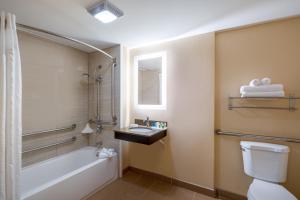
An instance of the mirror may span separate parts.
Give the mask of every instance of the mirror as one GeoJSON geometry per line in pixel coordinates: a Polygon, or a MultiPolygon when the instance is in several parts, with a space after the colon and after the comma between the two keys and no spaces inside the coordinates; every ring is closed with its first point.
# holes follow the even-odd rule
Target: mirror
{"type": "Polygon", "coordinates": [[[161,53],[150,54],[138,56],[135,57],[135,73],[136,77],[135,78],[136,82],[135,83],[136,88],[135,101],[137,107],[144,108],[165,108],[166,86],[166,56],[165,52],[159,52],[161,53]]]}

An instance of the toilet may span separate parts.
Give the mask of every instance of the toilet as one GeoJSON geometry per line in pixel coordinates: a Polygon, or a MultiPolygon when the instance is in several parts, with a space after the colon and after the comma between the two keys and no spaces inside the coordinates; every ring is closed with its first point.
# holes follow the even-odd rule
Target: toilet
{"type": "Polygon", "coordinates": [[[244,168],[244,172],[249,176],[253,177],[254,179],[249,188],[247,196],[249,200],[297,200],[297,198],[286,189],[278,183],[286,182],[287,175],[287,167],[288,161],[289,147],[287,146],[274,144],[255,142],[241,141],[240,145],[242,150],[244,168]]]}

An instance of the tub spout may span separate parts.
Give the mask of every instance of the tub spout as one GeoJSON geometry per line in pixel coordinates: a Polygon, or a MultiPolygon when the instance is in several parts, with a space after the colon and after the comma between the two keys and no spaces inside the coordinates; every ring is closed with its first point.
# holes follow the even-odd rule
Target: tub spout
{"type": "Polygon", "coordinates": [[[96,143],[96,156],[99,157],[100,150],[103,144],[103,142],[101,141],[97,142],[96,143]]]}

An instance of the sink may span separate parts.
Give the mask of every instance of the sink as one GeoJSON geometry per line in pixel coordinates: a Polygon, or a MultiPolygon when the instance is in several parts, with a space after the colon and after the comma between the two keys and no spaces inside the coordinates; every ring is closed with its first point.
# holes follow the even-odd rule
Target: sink
{"type": "Polygon", "coordinates": [[[152,128],[144,127],[132,127],[128,129],[132,130],[130,131],[139,132],[150,132],[154,130],[152,128]]]}
{"type": "Polygon", "coordinates": [[[130,131],[135,132],[148,133],[153,131],[153,129],[145,127],[133,127],[128,129],[130,129],[130,131]]]}
{"type": "Polygon", "coordinates": [[[166,136],[167,132],[167,129],[162,129],[150,128],[143,126],[139,127],[132,127],[117,129],[114,130],[116,140],[117,139],[133,142],[150,145],[166,136]]]}

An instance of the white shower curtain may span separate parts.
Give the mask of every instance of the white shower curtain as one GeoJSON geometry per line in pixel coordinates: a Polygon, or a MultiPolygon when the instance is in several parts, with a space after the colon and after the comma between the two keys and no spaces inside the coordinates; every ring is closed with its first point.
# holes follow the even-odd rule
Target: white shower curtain
{"type": "Polygon", "coordinates": [[[10,14],[6,14],[2,11],[1,15],[0,38],[0,114],[0,200],[20,200],[20,183],[21,161],[22,128],[21,108],[22,104],[22,93],[21,66],[15,20],[15,16],[10,14]]]}

